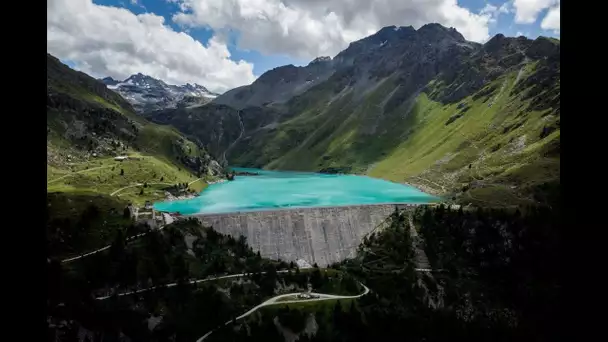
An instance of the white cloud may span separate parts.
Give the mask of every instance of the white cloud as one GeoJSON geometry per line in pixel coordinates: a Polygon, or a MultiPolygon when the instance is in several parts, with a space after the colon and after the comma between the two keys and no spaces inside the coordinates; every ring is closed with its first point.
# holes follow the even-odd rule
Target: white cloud
{"type": "Polygon", "coordinates": [[[138,4],[138,0],[130,0],[131,4],[133,5],[137,5],[138,4]]]}
{"type": "Polygon", "coordinates": [[[496,23],[500,14],[506,14],[511,12],[511,8],[508,2],[504,2],[500,7],[487,3],[485,7],[480,10],[479,14],[481,15],[488,16],[489,18],[489,22],[492,23],[496,23]]]}
{"type": "Polygon", "coordinates": [[[557,6],[550,9],[549,10],[547,14],[541,23],[541,28],[547,30],[552,30],[557,34],[559,35],[560,27],[560,5],[559,2],[557,6]]]}
{"type": "Polygon", "coordinates": [[[503,13],[506,14],[512,12],[512,10],[511,3],[507,2],[506,2],[502,4],[498,10],[499,10],[499,13],[503,13]]]}
{"type": "Polygon", "coordinates": [[[535,22],[537,18],[541,11],[554,5],[559,4],[559,0],[514,0],[513,4],[515,11],[515,22],[523,24],[530,24],[535,22]]]}
{"type": "Polygon", "coordinates": [[[498,9],[498,7],[488,3],[485,7],[480,10],[480,14],[491,14],[497,11],[498,9]]]}
{"type": "Polygon", "coordinates": [[[334,56],[351,42],[374,33],[382,27],[391,25],[404,26],[412,25],[417,29],[425,23],[436,22],[448,27],[454,27],[468,39],[475,41],[484,41],[489,38],[488,25],[491,19],[490,14],[477,14],[459,6],[456,0],[334,0],[330,2],[318,0],[179,0],[181,11],[173,16],[174,21],[186,27],[209,27],[216,31],[235,30],[239,33],[238,46],[243,49],[257,50],[266,54],[283,54],[298,58],[312,58],[324,55],[334,56]]]}
{"type": "Polygon", "coordinates": [[[136,15],[126,9],[93,4],[90,0],[49,0],[47,4],[47,51],[58,58],[74,61],[78,69],[96,77],[107,76],[122,79],[139,72],[174,84],[197,83],[219,92],[238,86],[250,83],[254,80],[253,65],[244,61],[232,61],[226,45],[220,38],[214,36],[205,46],[185,33],[175,31],[164,23],[164,18],[150,13],[136,15]]]}

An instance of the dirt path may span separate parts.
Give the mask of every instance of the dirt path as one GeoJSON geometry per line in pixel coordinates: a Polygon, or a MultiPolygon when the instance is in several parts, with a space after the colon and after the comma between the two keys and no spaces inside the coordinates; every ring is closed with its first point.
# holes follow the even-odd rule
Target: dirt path
{"type": "Polygon", "coordinates": [[[97,170],[105,168],[113,167],[116,165],[108,165],[104,166],[101,166],[83,170],[69,173],[65,175],[47,182],[47,184],[60,180],[69,176],[95,170],[97,170]]]}
{"type": "Polygon", "coordinates": [[[189,186],[194,183],[202,179],[203,178],[199,178],[195,180],[188,183],[188,187],[189,186]]]}
{"type": "MultiPolygon", "coordinates": [[[[92,255],[99,253],[108,249],[112,246],[108,245],[106,246],[98,249],[91,252],[74,257],[62,260],[61,259],[61,263],[66,263],[81,259],[86,257],[92,255]]],[[[124,240],[127,242],[130,242],[143,236],[147,235],[150,232],[146,232],[128,237],[124,240]]],[[[162,230],[166,225],[164,225],[154,230],[158,231],[162,230]]]]}
{"type": "MultiPolygon", "coordinates": [[[[196,280],[192,280],[184,283],[185,284],[195,284],[223,279],[234,278],[242,277],[248,275],[245,273],[241,273],[239,274],[235,274],[223,276],[211,277],[196,280]]],[[[169,288],[178,285],[175,281],[174,283],[170,283],[151,287],[138,290],[134,291],[125,292],[117,294],[118,297],[142,293],[154,290],[158,288],[169,288]]],[[[96,300],[105,300],[113,296],[103,296],[101,297],[97,297],[96,300]]],[[[286,273],[290,270],[280,270],[282,271],[277,271],[277,273],[286,273]]],[[[267,272],[260,272],[260,274],[264,274],[267,272]]]]}
{"type": "MultiPolygon", "coordinates": [[[[141,183],[137,183],[132,185],[131,185],[120,188],[111,193],[110,196],[113,196],[119,192],[120,192],[128,188],[140,186],[142,186],[145,184],[141,183]]],[[[172,183],[154,182],[149,182],[146,184],[151,185],[167,185],[172,186],[176,184],[172,183]]]]}

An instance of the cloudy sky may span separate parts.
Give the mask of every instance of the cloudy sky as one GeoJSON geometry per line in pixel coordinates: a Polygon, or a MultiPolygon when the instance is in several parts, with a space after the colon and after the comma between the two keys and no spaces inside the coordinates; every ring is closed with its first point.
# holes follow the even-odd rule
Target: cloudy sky
{"type": "Polygon", "coordinates": [[[96,77],[110,76],[122,80],[132,74],[140,72],[163,80],[172,84],[199,83],[214,91],[222,92],[240,85],[249,84],[265,71],[284,64],[305,65],[317,56],[334,56],[352,41],[362,38],[388,25],[421,27],[425,23],[436,22],[448,27],[454,27],[468,39],[482,43],[498,32],[510,36],[523,35],[535,39],[538,35],[560,37],[560,0],[251,0],[47,0],[47,51],[70,66],[96,77]]]}

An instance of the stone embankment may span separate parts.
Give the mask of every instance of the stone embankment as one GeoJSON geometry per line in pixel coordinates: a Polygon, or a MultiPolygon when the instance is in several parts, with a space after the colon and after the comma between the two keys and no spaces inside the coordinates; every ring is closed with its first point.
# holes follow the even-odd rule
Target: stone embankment
{"type": "Polygon", "coordinates": [[[217,231],[237,237],[241,235],[245,236],[249,245],[263,257],[293,261],[300,259],[312,264],[316,263],[322,267],[354,256],[357,248],[365,235],[384,222],[389,215],[395,210],[396,205],[402,208],[414,205],[396,204],[382,204],[378,205],[361,205],[334,207],[323,207],[290,209],[222,214],[197,214],[193,216],[198,218],[204,226],[211,226],[217,231]]]}

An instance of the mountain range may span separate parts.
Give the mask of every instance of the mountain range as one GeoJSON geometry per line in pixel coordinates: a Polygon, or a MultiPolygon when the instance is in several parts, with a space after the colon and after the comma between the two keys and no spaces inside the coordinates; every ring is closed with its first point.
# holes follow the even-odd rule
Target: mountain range
{"type": "Polygon", "coordinates": [[[210,91],[202,85],[188,83],[180,86],[167,84],[161,80],[139,73],[132,75],[123,81],[116,80],[111,77],[107,77],[100,80],[110,89],[115,91],[124,97],[133,107],[138,112],[142,112],[170,108],[175,108],[205,104],[219,95],[210,91]]]}
{"type": "Polygon", "coordinates": [[[227,164],[275,169],[357,173],[415,185],[429,192],[445,195],[462,203],[512,205],[541,201],[559,180],[560,120],[560,40],[542,37],[532,40],[525,37],[513,38],[498,34],[484,44],[467,41],[457,30],[437,24],[428,24],[418,28],[388,26],[370,36],[354,42],[333,58],[321,57],[302,67],[287,65],[266,72],[250,85],[230,90],[204,106],[156,110],[143,113],[146,118],[156,123],[172,125],[204,146],[217,159],[227,164]]]}
{"type": "Polygon", "coordinates": [[[174,128],[152,123],[138,115],[131,104],[117,93],[107,88],[105,84],[83,73],[71,69],[47,53],[47,193],[61,193],[67,196],[89,194],[105,197],[120,201],[136,203],[165,198],[164,188],[173,184],[193,183],[197,178],[216,177],[223,173],[223,169],[204,148],[185,137],[174,128]],[[114,159],[119,156],[129,156],[129,162],[120,162],[114,159]],[[135,188],[122,192],[123,188],[127,189],[145,184],[145,189],[135,188]]]}
{"type": "Polygon", "coordinates": [[[556,323],[560,317],[562,237],[566,231],[560,204],[560,40],[548,38],[512,38],[499,34],[483,44],[468,41],[454,29],[430,23],[419,28],[390,26],[354,43],[334,57],[318,57],[306,66],[284,66],[268,71],[250,85],[233,89],[203,104],[206,88],[195,85],[177,87],[138,73],[124,81],[95,79],[72,69],[47,53],[47,196],[46,215],[47,337],[59,341],[369,341],[381,334],[391,340],[559,340],[556,323]],[[209,220],[213,227],[185,216],[174,221],[146,209],[148,203],[202,190],[210,182],[227,177],[221,164],[272,169],[364,174],[414,186],[464,206],[390,206],[391,214],[364,236],[358,247],[342,243],[322,249],[325,255],[336,252],[333,248],[357,248],[352,257],[324,268],[262,257],[260,247],[273,241],[239,237],[245,226],[273,230],[287,222],[292,232],[274,234],[281,251],[290,243],[303,251],[332,234],[331,226],[356,223],[366,218],[353,209],[346,216],[334,210],[288,213],[284,221],[271,212],[240,219],[225,216],[209,220]],[[312,221],[324,231],[297,233],[312,221]],[[157,216],[167,223],[155,229],[149,225],[157,216]]]}

